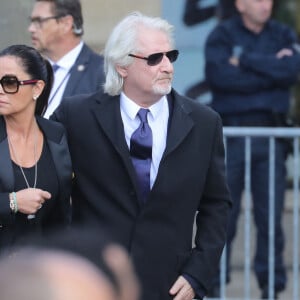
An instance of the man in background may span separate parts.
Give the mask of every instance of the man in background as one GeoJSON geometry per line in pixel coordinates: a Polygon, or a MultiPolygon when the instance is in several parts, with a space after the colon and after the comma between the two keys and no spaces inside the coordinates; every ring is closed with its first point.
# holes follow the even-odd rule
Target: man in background
{"type": "MultiPolygon", "coordinates": [[[[295,33],[287,26],[270,19],[272,12],[273,0],[236,0],[235,2],[239,15],[224,22],[215,28],[208,38],[205,51],[206,61],[206,77],[213,93],[212,107],[221,115],[224,126],[269,127],[280,127],[287,126],[286,119],[289,111],[290,87],[296,82],[300,67],[300,56],[297,50],[295,33]]],[[[257,229],[256,242],[256,251],[254,261],[254,269],[263,299],[269,298],[268,273],[268,261],[269,183],[269,146],[267,138],[253,138],[251,145],[251,187],[254,218],[257,229]]],[[[285,141],[277,139],[275,150],[275,285],[275,296],[286,287],[286,273],[283,259],[284,241],[282,226],[282,214],[284,207],[284,199],[286,176],[285,162],[287,154],[288,145],[285,141]]],[[[234,239],[244,185],[245,151],[245,142],[243,138],[230,138],[227,142],[227,173],[229,186],[233,200],[233,208],[228,229],[228,262],[230,257],[231,244],[234,239]]],[[[218,297],[220,292],[215,288],[211,296],[218,297]]]]}
{"type": "Polygon", "coordinates": [[[55,79],[48,103],[48,108],[44,116],[48,118],[60,103],[62,98],[73,95],[78,94],[90,93],[100,89],[104,81],[103,66],[103,58],[94,52],[82,41],[83,29],[83,20],[80,0],[36,0],[30,18],[30,24],[28,29],[30,33],[33,46],[39,50],[52,64],[55,74],[55,79]]]}
{"type": "MultiPolygon", "coordinates": [[[[220,0],[216,3],[212,2],[209,6],[203,5],[203,0],[186,0],[183,15],[183,21],[186,26],[194,26],[207,21],[212,18],[217,17],[219,21],[224,20],[230,17],[236,13],[236,9],[234,4],[234,0],[220,0]]],[[[193,84],[186,90],[185,94],[192,99],[196,99],[200,96],[210,91],[209,85],[205,78],[197,83],[193,84]]]]}

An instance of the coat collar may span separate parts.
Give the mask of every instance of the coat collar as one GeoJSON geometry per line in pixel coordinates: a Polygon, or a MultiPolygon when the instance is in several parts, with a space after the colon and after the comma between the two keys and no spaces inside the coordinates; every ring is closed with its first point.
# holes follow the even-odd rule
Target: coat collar
{"type": "MultiPolygon", "coordinates": [[[[66,178],[65,172],[71,171],[64,166],[66,165],[71,164],[67,150],[66,146],[67,142],[61,140],[66,139],[64,132],[60,124],[53,121],[48,120],[38,116],[36,116],[37,123],[43,132],[47,140],[57,171],[58,176],[60,181],[64,183],[63,179],[66,178]]],[[[12,167],[7,137],[6,126],[3,116],[0,116],[0,175],[1,185],[8,190],[13,190],[14,180],[13,169],[12,167]]]]}
{"type": "MultiPolygon", "coordinates": [[[[58,130],[58,126],[59,128],[61,126],[53,121],[49,122],[49,120],[42,118],[44,117],[36,116],[36,120],[39,126],[45,134],[47,137],[47,139],[49,139],[56,143],[60,143],[61,139],[63,135],[63,131],[62,130],[58,130]]],[[[7,138],[6,126],[5,123],[3,116],[0,116],[0,143],[7,138]]]]}
{"type": "MultiPolygon", "coordinates": [[[[124,156],[125,152],[127,157],[129,153],[124,134],[124,130],[120,110],[120,96],[110,96],[106,94],[98,93],[98,96],[92,108],[93,113],[110,140],[120,154],[124,156]]],[[[183,97],[176,93],[174,89],[167,97],[171,107],[170,114],[169,127],[167,139],[166,148],[164,155],[164,157],[176,149],[188,134],[194,125],[194,122],[190,116],[191,108],[183,99],[183,97]]]]}
{"type": "Polygon", "coordinates": [[[61,125],[52,120],[50,121],[42,117],[38,116],[36,116],[36,120],[39,126],[44,133],[48,140],[49,140],[55,143],[60,143],[64,133],[62,129],[61,130],[61,125]]]}
{"type": "Polygon", "coordinates": [[[13,189],[14,182],[13,171],[10,156],[8,143],[6,129],[6,125],[3,116],[0,116],[0,178],[1,182],[0,183],[3,188],[5,187],[9,190],[13,189]]]}
{"type": "Polygon", "coordinates": [[[5,122],[3,116],[0,116],[0,142],[1,142],[7,137],[6,128],[5,122]]]}
{"type": "Polygon", "coordinates": [[[86,69],[87,65],[89,62],[91,54],[91,51],[86,44],[84,44],[75,62],[70,71],[70,77],[66,86],[63,96],[64,97],[70,96],[72,94],[72,90],[76,87],[80,79],[84,73],[85,68],[86,69]]]}
{"type": "MultiPolygon", "coordinates": [[[[130,153],[125,139],[123,122],[122,121],[120,109],[120,96],[111,96],[99,92],[97,95],[96,100],[91,107],[92,113],[110,141],[112,145],[120,155],[128,172],[134,186],[138,190],[137,186],[136,175],[130,156],[130,153]]],[[[184,101],[182,96],[179,95],[173,90],[169,96],[168,94],[168,99],[170,106],[170,115],[166,147],[162,160],[173,152],[182,142],[186,137],[194,125],[194,122],[190,116],[191,109],[189,105],[184,101]]],[[[142,201],[138,201],[140,205],[142,201]]]]}
{"type": "Polygon", "coordinates": [[[168,100],[171,104],[172,110],[170,114],[169,127],[167,138],[166,148],[164,153],[164,157],[166,156],[176,149],[182,142],[188,134],[194,125],[194,122],[190,116],[191,108],[186,101],[183,101],[183,96],[180,96],[173,88],[171,92],[168,96],[168,100]]]}

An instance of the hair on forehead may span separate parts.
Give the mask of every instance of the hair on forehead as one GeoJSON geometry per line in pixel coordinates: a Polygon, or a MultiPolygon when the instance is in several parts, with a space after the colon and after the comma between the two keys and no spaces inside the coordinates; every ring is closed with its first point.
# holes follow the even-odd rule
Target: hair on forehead
{"type": "Polygon", "coordinates": [[[113,31],[112,36],[114,32],[117,33],[121,34],[121,32],[134,31],[136,32],[142,26],[146,28],[155,30],[159,30],[166,33],[166,34],[170,39],[173,38],[173,33],[174,27],[164,19],[157,17],[152,17],[144,15],[138,11],[134,11],[136,12],[133,12],[127,16],[117,25],[113,31]]]}

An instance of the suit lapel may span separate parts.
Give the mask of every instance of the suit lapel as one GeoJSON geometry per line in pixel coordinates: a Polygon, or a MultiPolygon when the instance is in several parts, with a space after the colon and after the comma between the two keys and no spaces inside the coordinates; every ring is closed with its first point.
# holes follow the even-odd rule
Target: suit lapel
{"type": "Polygon", "coordinates": [[[0,159],[0,178],[1,182],[0,185],[2,186],[3,190],[13,190],[14,184],[14,177],[12,165],[9,150],[8,142],[7,138],[5,122],[2,116],[0,116],[0,154],[1,152],[0,159]]]}
{"type": "Polygon", "coordinates": [[[94,115],[97,121],[111,142],[112,146],[114,147],[121,157],[132,180],[136,188],[135,172],[131,161],[128,147],[125,138],[124,128],[121,116],[120,107],[120,96],[116,96],[112,97],[106,94],[101,94],[102,98],[95,102],[93,107],[91,108],[94,115]]]}
{"type": "MultiPolygon", "coordinates": [[[[131,161],[128,147],[126,143],[123,124],[120,111],[120,96],[111,97],[106,94],[101,94],[101,99],[99,98],[94,104],[91,109],[97,121],[111,142],[113,146],[122,158],[125,165],[134,185],[137,191],[136,179],[135,181],[136,174],[131,161]]],[[[194,125],[193,120],[189,117],[190,109],[182,101],[180,96],[173,92],[167,99],[172,102],[172,111],[170,111],[170,117],[166,148],[162,159],[172,153],[182,142],[188,134],[194,125]]],[[[147,202],[151,202],[151,198],[150,200],[147,202]]]]}
{"type": "Polygon", "coordinates": [[[183,102],[181,97],[173,90],[172,93],[168,95],[168,101],[172,101],[172,111],[170,111],[170,116],[168,133],[166,147],[163,157],[167,156],[179,146],[188,134],[194,125],[194,123],[189,114],[191,111],[190,107],[189,107],[183,102]]]}
{"type": "Polygon", "coordinates": [[[70,174],[71,170],[69,168],[71,164],[70,158],[68,150],[66,146],[67,145],[66,136],[63,135],[63,131],[58,129],[51,123],[44,119],[40,117],[36,117],[38,123],[40,127],[44,133],[46,139],[54,162],[58,177],[61,188],[62,194],[68,195],[70,191],[66,189],[69,185],[68,182],[70,179],[70,174]]]}
{"type": "Polygon", "coordinates": [[[84,44],[82,49],[79,55],[71,69],[70,73],[70,77],[66,86],[63,96],[63,98],[72,95],[75,88],[79,83],[82,76],[86,68],[89,61],[89,54],[87,46],[84,44]]]}

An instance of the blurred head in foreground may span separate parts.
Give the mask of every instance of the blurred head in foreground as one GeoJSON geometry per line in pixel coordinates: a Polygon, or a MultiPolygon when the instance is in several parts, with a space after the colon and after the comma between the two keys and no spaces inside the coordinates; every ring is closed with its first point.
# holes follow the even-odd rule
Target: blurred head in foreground
{"type": "Polygon", "coordinates": [[[80,300],[84,299],[95,300],[113,300],[117,298],[114,286],[103,272],[88,260],[84,258],[66,251],[54,250],[46,250],[31,248],[24,248],[11,257],[2,258],[0,262],[0,280],[1,300],[80,300]]]}

